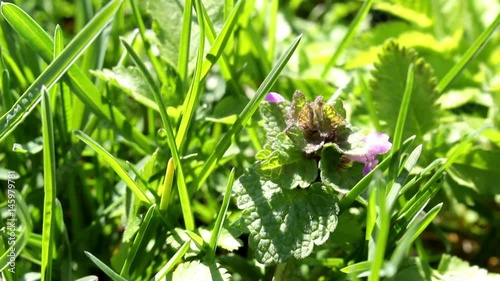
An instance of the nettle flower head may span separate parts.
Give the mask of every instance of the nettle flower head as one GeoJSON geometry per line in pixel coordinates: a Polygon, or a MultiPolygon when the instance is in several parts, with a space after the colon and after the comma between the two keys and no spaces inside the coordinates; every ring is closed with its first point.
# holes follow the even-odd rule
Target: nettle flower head
{"type": "Polygon", "coordinates": [[[389,136],[383,133],[375,132],[364,134],[353,130],[348,122],[345,121],[345,112],[341,100],[336,100],[332,102],[324,102],[322,97],[318,96],[313,102],[307,102],[305,95],[301,92],[297,90],[294,94],[290,106],[287,100],[278,93],[272,92],[266,96],[265,101],[276,104],[280,104],[283,110],[286,127],[283,131],[289,139],[294,143],[295,147],[301,150],[310,158],[319,158],[323,148],[328,147],[333,147],[336,151],[340,153],[344,163],[354,161],[364,163],[363,175],[369,173],[378,163],[376,156],[386,153],[391,149],[392,145],[389,141],[389,136]],[[282,103],[286,103],[285,107],[282,103]]]}

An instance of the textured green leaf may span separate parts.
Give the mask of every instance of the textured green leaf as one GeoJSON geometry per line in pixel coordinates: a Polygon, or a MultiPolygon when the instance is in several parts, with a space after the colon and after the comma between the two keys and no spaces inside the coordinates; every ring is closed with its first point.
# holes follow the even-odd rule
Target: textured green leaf
{"type": "Polygon", "coordinates": [[[379,58],[379,62],[375,64],[375,69],[372,73],[374,79],[370,83],[375,109],[380,121],[386,123],[383,127],[383,131],[390,134],[394,132],[399,111],[404,91],[408,69],[411,62],[415,65],[414,88],[411,98],[406,122],[404,127],[403,140],[412,135],[416,135],[417,139],[421,139],[425,133],[437,126],[439,110],[435,102],[437,98],[436,85],[436,81],[431,67],[422,59],[418,57],[416,52],[400,46],[392,40],[385,44],[384,49],[379,58]]]}
{"type": "Polygon", "coordinates": [[[444,280],[451,280],[462,281],[469,280],[496,281],[500,280],[500,274],[489,273],[486,269],[479,268],[478,266],[472,266],[466,261],[462,260],[457,257],[444,254],[441,258],[441,260],[437,270],[442,277],[444,280]]]}
{"type": "Polygon", "coordinates": [[[289,102],[283,101],[284,102],[277,103],[265,102],[261,103],[259,107],[260,109],[260,113],[264,121],[264,128],[266,132],[267,139],[273,138],[277,135],[282,132],[287,128],[286,119],[289,102]]]}
{"type": "Polygon", "coordinates": [[[217,281],[230,280],[231,276],[226,269],[219,267],[214,263],[207,264],[205,263],[201,263],[197,261],[188,262],[180,264],[173,273],[169,276],[167,276],[167,280],[185,280],[208,281],[217,281]]]}
{"type": "Polygon", "coordinates": [[[262,180],[254,170],[248,170],[246,174],[239,178],[235,185],[235,191],[238,196],[237,201],[238,208],[242,209],[242,225],[250,230],[249,244],[254,250],[258,261],[267,264],[275,264],[287,261],[291,258],[301,259],[310,255],[314,246],[323,244],[337,225],[339,208],[337,202],[337,198],[332,188],[326,186],[319,183],[312,184],[309,188],[301,189],[283,189],[273,182],[262,180]]]}
{"type": "Polygon", "coordinates": [[[332,147],[325,147],[321,153],[321,159],[319,163],[320,173],[321,179],[324,184],[330,185],[337,191],[341,193],[346,193],[354,187],[357,182],[362,178],[363,172],[362,174],[363,165],[359,163],[353,163],[347,167],[349,160],[343,157],[337,150],[332,147]]]}
{"type": "Polygon", "coordinates": [[[288,138],[286,134],[282,132],[270,143],[266,144],[263,150],[262,150],[256,155],[256,159],[259,160],[256,164],[259,174],[263,176],[277,184],[281,187],[287,189],[291,189],[298,186],[303,187],[308,187],[317,177],[318,173],[316,160],[307,158],[304,152],[297,149],[292,141],[288,138]]]}

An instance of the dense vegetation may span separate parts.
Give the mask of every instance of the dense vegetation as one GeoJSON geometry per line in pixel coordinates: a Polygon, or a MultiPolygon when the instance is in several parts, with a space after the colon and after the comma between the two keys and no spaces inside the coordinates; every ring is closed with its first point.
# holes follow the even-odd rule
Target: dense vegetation
{"type": "Polygon", "coordinates": [[[1,280],[351,280],[500,280],[500,168],[500,32],[500,6],[496,0],[342,1],[177,0],[50,1],[22,0],[1,3],[0,56],[1,85],[0,124],[1,233],[0,258],[1,280]]]}

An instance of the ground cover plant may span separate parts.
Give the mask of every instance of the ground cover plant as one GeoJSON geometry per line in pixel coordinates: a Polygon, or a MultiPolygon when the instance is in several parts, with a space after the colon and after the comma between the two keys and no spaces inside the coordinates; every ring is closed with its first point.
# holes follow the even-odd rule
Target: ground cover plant
{"type": "Polygon", "coordinates": [[[493,0],[413,1],[341,1],[177,0],[47,1],[23,0],[0,3],[0,68],[1,72],[0,133],[1,226],[0,257],[1,280],[500,280],[500,169],[500,33],[500,5],[493,0]]]}

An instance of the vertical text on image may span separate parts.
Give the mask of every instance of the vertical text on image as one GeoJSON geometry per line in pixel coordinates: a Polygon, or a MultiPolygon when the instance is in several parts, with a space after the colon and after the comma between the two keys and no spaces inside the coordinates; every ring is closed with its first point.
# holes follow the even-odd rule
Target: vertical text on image
{"type": "Polygon", "coordinates": [[[8,212],[7,224],[8,240],[8,245],[11,246],[8,254],[7,255],[9,259],[8,262],[9,267],[8,271],[15,274],[16,260],[16,250],[14,246],[16,239],[17,218],[16,217],[16,199],[15,201],[16,193],[16,189],[15,180],[17,177],[15,171],[8,171],[8,183],[7,196],[8,200],[7,204],[8,212]]]}

